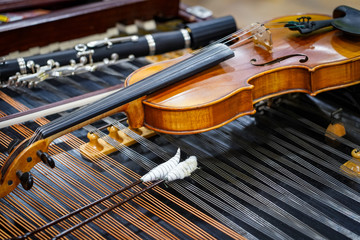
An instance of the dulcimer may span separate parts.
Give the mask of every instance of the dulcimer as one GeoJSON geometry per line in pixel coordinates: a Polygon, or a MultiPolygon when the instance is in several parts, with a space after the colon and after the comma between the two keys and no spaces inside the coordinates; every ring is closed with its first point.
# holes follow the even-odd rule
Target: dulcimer
{"type": "Polygon", "coordinates": [[[262,24],[255,24],[240,30],[221,40],[189,56],[150,65],[137,70],[128,77],[125,88],[95,103],[79,109],[38,128],[32,137],[23,141],[13,148],[1,169],[0,186],[0,197],[7,196],[20,182],[25,189],[30,189],[33,183],[30,171],[36,164],[42,161],[51,167],[55,166],[54,160],[46,153],[50,143],[57,138],[105,117],[120,112],[126,112],[130,128],[145,126],[158,132],[170,134],[194,134],[217,128],[239,117],[255,113],[254,105],[260,101],[288,93],[299,92],[314,95],[322,92],[354,85],[360,82],[360,37],[355,33],[346,30],[354,27],[343,23],[343,27],[336,27],[332,25],[303,34],[293,27],[293,21],[299,20],[298,28],[305,26],[304,22],[335,20],[335,16],[342,19],[344,23],[349,22],[348,17],[356,18],[360,15],[358,10],[345,6],[340,6],[334,10],[333,18],[323,15],[314,14],[303,16],[296,15],[277,18],[262,24]],[[284,27],[284,23],[291,23],[291,27],[284,27]]]}

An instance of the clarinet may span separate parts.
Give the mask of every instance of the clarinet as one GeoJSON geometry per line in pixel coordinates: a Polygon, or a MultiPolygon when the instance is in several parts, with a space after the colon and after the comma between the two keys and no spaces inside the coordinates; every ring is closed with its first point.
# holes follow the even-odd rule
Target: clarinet
{"type": "Polygon", "coordinates": [[[195,49],[206,45],[213,41],[226,36],[237,30],[235,20],[231,15],[225,17],[187,24],[183,29],[175,31],[156,33],[143,36],[130,36],[94,41],[84,44],[79,44],[73,49],[9,60],[0,59],[0,81],[2,87],[11,86],[26,86],[30,88],[47,79],[94,71],[98,68],[106,65],[118,63],[119,61],[132,59],[138,57],[160,54],[171,51],[187,48],[195,49]]]}

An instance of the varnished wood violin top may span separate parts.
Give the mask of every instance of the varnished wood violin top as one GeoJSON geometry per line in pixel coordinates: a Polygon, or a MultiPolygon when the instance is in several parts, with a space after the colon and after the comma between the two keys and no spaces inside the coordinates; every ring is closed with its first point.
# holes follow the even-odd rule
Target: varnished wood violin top
{"type": "MultiPolygon", "coordinates": [[[[143,101],[145,114],[144,119],[145,126],[160,132],[179,134],[195,133],[209,130],[223,125],[237,117],[248,114],[254,113],[253,104],[261,100],[291,92],[302,92],[315,95],[321,92],[344,87],[359,83],[360,79],[360,39],[349,36],[338,30],[329,27],[307,35],[303,35],[280,26],[279,22],[295,21],[300,16],[289,16],[272,20],[265,24],[271,30],[273,42],[273,48],[271,53],[259,47],[255,47],[251,41],[234,48],[235,57],[228,60],[213,68],[179,83],[166,88],[149,96],[143,101]],[[263,66],[254,66],[250,60],[256,59],[256,64],[267,63],[292,54],[302,54],[263,66]],[[307,57],[307,61],[303,63],[298,61],[307,57]]],[[[127,83],[131,84],[172,64],[179,60],[173,60],[140,69],[128,78],[127,83]]],[[[310,16],[312,20],[319,20],[330,19],[326,15],[305,15],[310,16]]]]}

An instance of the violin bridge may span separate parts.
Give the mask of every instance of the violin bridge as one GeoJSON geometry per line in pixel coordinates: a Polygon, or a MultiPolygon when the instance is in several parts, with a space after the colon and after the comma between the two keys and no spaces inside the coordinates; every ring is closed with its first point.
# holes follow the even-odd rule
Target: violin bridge
{"type": "Polygon", "coordinates": [[[251,34],[255,45],[264,49],[270,53],[272,52],[273,43],[272,42],[272,36],[270,30],[266,28],[263,24],[257,23],[256,23],[252,25],[252,29],[251,34]]]}
{"type": "MultiPolygon", "coordinates": [[[[89,159],[96,159],[102,157],[100,156],[108,155],[114,152],[118,151],[116,147],[110,144],[102,138],[93,133],[89,132],[87,136],[90,142],[84,144],[79,147],[80,153],[85,157],[89,159]]],[[[108,128],[110,137],[115,140],[119,143],[119,148],[121,144],[122,145],[130,146],[138,142],[113,126],[108,128]]],[[[153,131],[145,127],[140,128],[136,129],[136,133],[141,136],[145,138],[149,138],[157,134],[153,131]]],[[[134,131],[134,129],[131,130],[134,131]]]]}

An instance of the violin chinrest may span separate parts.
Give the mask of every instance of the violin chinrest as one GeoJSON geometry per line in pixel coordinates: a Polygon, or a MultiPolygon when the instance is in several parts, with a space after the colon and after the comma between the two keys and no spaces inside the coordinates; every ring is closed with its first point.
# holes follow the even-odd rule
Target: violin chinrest
{"type": "Polygon", "coordinates": [[[356,9],[346,6],[343,5],[336,8],[333,13],[334,20],[332,21],[332,25],[336,28],[346,33],[352,34],[353,35],[360,36],[360,11],[356,9]]]}

